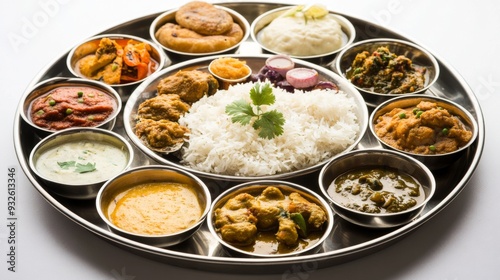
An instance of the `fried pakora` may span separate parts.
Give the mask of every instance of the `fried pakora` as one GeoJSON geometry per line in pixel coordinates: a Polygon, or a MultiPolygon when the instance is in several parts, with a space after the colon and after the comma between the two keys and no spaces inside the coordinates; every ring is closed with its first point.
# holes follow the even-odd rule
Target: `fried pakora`
{"type": "Polygon", "coordinates": [[[179,95],[173,94],[165,94],[156,96],[145,101],[139,105],[137,117],[140,119],[149,119],[158,121],[163,119],[173,121],[178,121],[181,116],[189,110],[190,106],[186,103],[181,100],[179,95]]]}
{"type": "Polygon", "coordinates": [[[123,48],[113,40],[108,38],[104,38],[99,42],[99,46],[95,54],[83,57],[79,63],[79,69],[80,73],[87,77],[103,81],[108,84],[116,84],[120,83],[121,69],[123,60],[121,55],[123,52],[123,48]]]}
{"type": "Polygon", "coordinates": [[[187,71],[180,70],[176,74],[168,76],[160,81],[157,87],[158,95],[169,94],[174,94],[179,95],[181,99],[189,104],[197,101],[205,95],[212,95],[218,90],[219,84],[218,82],[211,74],[197,70],[187,71]]]}
{"type": "Polygon", "coordinates": [[[85,44],[79,49],[78,54],[89,53],[78,61],[77,68],[82,75],[90,79],[99,80],[111,85],[138,81],[146,77],[157,69],[158,63],[152,59],[150,52],[153,50],[149,44],[133,40],[117,39],[111,39],[105,37],[100,40],[97,46],[95,42],[85,44]],[[90,51],[96,47],[96,51],[90,51]]]}
{"type": "Polygon", "coordinates": [[[188,128],[179,124],[179,123],[166,120],[160,120],[142,119],[135,125],[135,134],[141,139],[147,142],[151,147],[160,149],[176,145],[176,144],[184,142],[185,134],[189,132],[188,128]]]}

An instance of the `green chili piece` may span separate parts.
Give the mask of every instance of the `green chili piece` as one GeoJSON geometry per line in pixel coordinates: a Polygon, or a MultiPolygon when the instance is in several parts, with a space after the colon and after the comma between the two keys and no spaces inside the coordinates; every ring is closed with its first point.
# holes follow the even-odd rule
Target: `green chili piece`
{"type": "Polygon", "coordinates": [[[305,220],[301,213],[290,213],[290,217],[298,227],[298,229],[297,231],[300,236],[304,238],[307,237],[308,234],[307,229],[307,225],[305,220]]]}

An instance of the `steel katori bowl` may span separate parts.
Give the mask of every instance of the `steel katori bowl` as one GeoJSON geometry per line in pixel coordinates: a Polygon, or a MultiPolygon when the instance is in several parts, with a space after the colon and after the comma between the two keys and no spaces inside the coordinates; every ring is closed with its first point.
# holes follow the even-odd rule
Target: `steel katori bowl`
{"type": "MultiPolygon", "coordinates": [[[[132,168],[127,170],[112,178],[102,186],[97,195],[96,200],[96,205],[97,211],[102,220],[106,223],[110,231],[124,237],[146,244],[159,247],[166,247],[176,245],[190,238],[203,224],[209,211],[211,203],[211,195],[209,189],[202,180],[188,172],[173,167],[160,165],[151,165],[132,168]],[[170,218],[175,221],[185,217],[188,209],[192,205],[186,202],[181,204],[167,203],[142,203],[142,209],[132,208],[139,216],[135,216],[133,212],[121,212],[117,215],[125,216],[130,225],[126,228],[117,224],[112,218],[113,212],[119,205],[125,203],[121,198],[133,189],[137,187],[147,188],[149,184],[153,184],[157,183],[172,183],[192,190],[192,194],[197,201],[200,212],[198,217],[187,217],[193,220],[183,228],[179,227],[174,231],[163,233],[159,231],[149,233],[130,230],[136,226],[141,227],[141,224],[152,225],[151,220],[160,224],[163,220],[154,217],[163,217],[165,212],[170,212],[170,218]]],[[[147,199],[154,191],[142,194],[142,197],[147,199]]]]}
{"type": "MultiPolygon", "coordinates": [[[[337,156],[324,166],[319,174],[318,181],[321,192],[328,200],[334,212],[344,219],[354,224],[370,228],[390,228],[400,226],[409,223],[416,218],[423,212],[426,205],[434,195],[436,188],[436,184],[435,179],[432,173],[425,165],[411,157],[395,151],[384,149],[374,149],[357,150],[337,156]],[[421,185],[424,198],[414,206],[405,210],[396,212],[388,212],[372,213],[362,211],[351,205],[358,205],[346,200],[349,196],[336,190],[335,180],[347,172],[377,169],[386,170],[395,170],[400,174],[406,174],[417,180],[421,185]]],[[[373,189],[374,192],[390,191],[387,184],[380,190],[373,189]]],[[[366,201],[366,203],[372,203],[371,196],[366,201]]],[[[364,195],[363,192],[355,195],[358,196],[364,195]]]]}
{"type": "MultiPolygon", "coordinates": [[[[27,90],[21,99],[20,104],[20,113],[23,120],[34,128],[36,134],[41,138],[43,138],[55,132],[67,129],[71,126],[51,126],[53,122],[65,121],[69,124],[74,124],[70,127],[93,127],[111,130],[114,128],[117,118],[120,113],[122,106],[122,100],[119,94],[111,87],[100,82],[79,78],[59,77],[55,77],[40,82],[27,90]],[[86,89],[99,92],[108,96],[112,103],[112,111],[105,120],[83,122],[83,118],[93,118],[94,111],[81,107],[87,103],[83,101],[86,97],[86,89]],[[66,88],[76,88],[83,93],[79,98],[76,92],[72,98],[74,102],[69,102],[68,98],[62,97],[60,103],[49,97],[54,91],[60,89],[64,90],[66,88]],[[34,102],[41,99],[45,99],[47,111],[33,108],[34,102]],[[34,121],[36,115],[41,116],[47,121],[40,123],[34,121]],[[48,113],[47,117],[42,116],[48,113]],[[74,118],[75,114],[79,116],[74,118]]],[[[93,106],[97,104],[93,97],[89,97],[89,104],[93,106]]],[[[95,112],[102,112],[102,107],[95,112]]]]}
{"type": "MultiPolygon", "coordinates": [[[[407,95],[391,99],[377,106],[371,113],[368,125],[370,131],[376,138],[381,145],[385,148],[395,150],[410,156],[420,161],[432,170],[436,170],[445,168],[452,164],[467,152],[468,148],[474,143],[477,137],[479,128],[474,116],[466,109],[457,103],[443,97],[423,95],[407,95]],[[457,145],[455,150],[447,152],[427,152],[427,148],[425,153],[397,147],[382,138],[378,131],[376,123],[383,115],[402,108],[410,108],[414,110],[420,102],[428,102],[435,103],[438,108],[448,111],[452,118],[457,120],[460,125],[460,128],[465,130],[470,131],[470,140],[466,143],[460,146],[457,145]]],[[[446,121],[441,120],[443,116],[436,116],[435,121],[429,120],[418,125],[421,128],[437,130],[437,125],[444,125],[439,129],[451,129],[451,127],[446,127],[446,121]]],[[[445,137],[437,132],[427,141],[424,136],[416,136],[422,139],[415,142],[423,142],[420,146],[424,146],[432,150],[433,143],[428,142],[435,140],[436,137],[445,137]]],[[[406,140],[410,137],[409,133],[399,133],[398,135],[406,140]]],[[[452,132],[451,137],[457,137],[452,132]]],[[[402,117],[397,116],[396,120],[402,117]]],[[[416,132],[418,128],[413,128],[416,132]]],[[[413,112],[406,115],[414,114],[413,112]]]]}
{"type": "MultiPolygon", "coordinates": [[[[341,40],[342,42],[340,47],[332,49],[324,53],[302,54],[295,53],[291,50],[286,51],[277,49],[275,47],[271,46],[262,39],[262,31],[272,23],[276,19],[291,9],[297,6],[288,6],[271,10],[258,16],[252,23],[250,27],[250,34],[252,39],[264,50],[269,53],[278,54],[284,54],[294,58],[306,60],[315,60],[322,59],[324,60],[332,58],[338,53],[349,46],[355,39],[356,35],[356,31],[353,24],[346,18],[331,11],[329,11],[327,16],[332,18],[340,25],[341,31],[341,40]]],[[[304,49],[304,45],[297,46],[298,49],[304,49]]],[[[284,34],[290,31],[283,30],[284,34]]],[[[304,36],[304,34],[300,34],[297,36],[304,36]]],[[[320,44],[322,43],[317,41],[316,44],[320,44]]],[[[297,40],[300,42],[304,40],[297,40]]],[[[312,22],[315,19],[311,19],[312,22]]]]}
{"type": "Polygon", "coordinates": [[[183,60],[214,55],[225,54],[232,54],[236,53],[242,43],[244,43],[248,38],[250,34],[250,25],[247,19],[243,15],[232,9],[216,4],[213,6],[228,13],[232,17],[234,22],[240,26],[243,32],[243,36],[239,42],[227,48],[213,51],[203,52],[194,52],[184,51],[178,48],[175,48],[162,43],[161,42],[157,35],[158,30],[167,23],[177,24],[175,17],[179,8],[169,10],[157,16],[150,25],[149,32],[150,36],[154,42],[163,48],[169,57],[170,57],[175,61],[183,61],[183,60]]]}
{"type": "Polygon", "coordinates": [[[414,66],[425,67],[425,79],[423,88],[414,91],[410,93],[398,93],[376,92],[372,89],[355,86],[359,90],[368,106],[375,107],[381,103],[395,97],[411,94],[424,94],[436,82],[439,77],[440,69],[439,63],[431,53],[422,47],[409,41],[389,38],[375,38],[356,42],[348,46],[338,53],[331,66],[334,71],[349,81],[353,72],[352,65],[356,55],[365,51],[371,54],[376,51],[379,47],[387,47],[390,52],[399,56],[402,55],[410,59],[414,66]]]}
{"type": "MultiPolygon", "coordinates": [[[[221,245],[227,254],[234,256],[243,256],[255,258],[267,258],[292,256],[312,254],[320,251],[324,241],[328,239],[333,228],[333,213],[327,202],[318,194],[307,187],[286,181],[274,180],[257,180],[236,185],[220,194],[213,202],[207,218],[208,227],[211,233],[221,245]],[[308,203],[316,204],[324,213],[325,217],[324,223],[315,231],[309,230],[309,234],[296,247],[283,245],[278,243],[274,237],[281,228],[277,226],[279,217],[268,214],[281,207],[281,218],[295,211],[302,214],[309,229],[313,214],[314,208],[307,208],[304,203],[298,203],[294,206],[296,210],[292,210],[292,206],[288,207],[291,193],[297,193],[308,203]],[[225,239],[221,232],[223,228],[216,213],[232,199],[241,195],[246,196],[238,209],[232,202],[229,208],[241,213],[248,213],[258,221],[252,220],[252,223],[256,223],[255,243],[245,246],[225,239]],[[276,187],[284,195],[284,199],[277,198],[276,192],[271,192],[259,205],[260,197],[267,187],[276,187]],[[265,224],[270,227],[261,228],[261,220],[266,220],[265,224]],[[275,197],[276,205],[270,205],[275,197]],[[259,236],[268,235],[260,241],[259,236]],[[261,211],[255,209],[264,209],[261,211]]],[[[233,227],[238,229],[236,234],[242,236],[249,232],[242,226],[237,225],[233,227]]],[[[231,221],[241,221],[221,214],[219,218],[231,221]]]]}
{"type": "Polygon", "coordinates": [[[100,188],[106,181],[130,167],[134,157],[134,151],[130,143],[124,138],[113,131],[97,128],[72,128],[54,133],[40,141],[32,150],[29,157],[29,167],[44,183],[48,190],[60,196],[72,199],[86,200],[95,198],[100,188]]]}
{"type": "MultiPolygon", "coordinates": [[[[116,34],[102,34],[88,38],[77,44],[71,49],[67,56],[66,63],[68,69],[73,75],[84,79],[95,80],[105,83],[102,77],[98,78],[88,77],[82,74],[79,68],[79,61],[84,57],[95,54],[99,47],[99,44],[103,38],[109,38],[119,45],[123,47],[130,41],[136,43],[145,43],[150,47],[146,50],[149,52],[150,60],[148,67],[146,76],[143,78],[135,80],[127,80],[121,79],[119,83],[108,84],[117,91],[123,100],[126,101],[131,91],[139,84],[152,74],[162,69],[170,63],[164,51],[155,43],[149,41],[141,37],[125,34],[116,34]]],[[[110,65],[114,63],[114,60],[102,66],[102,64],[96,71],[103,69],[105,65],[110,65]]],[[[133,69],[129,71],[138,71],[133,69]]],[[[124,65],[125,61],[121,64],[124,65]]]]}

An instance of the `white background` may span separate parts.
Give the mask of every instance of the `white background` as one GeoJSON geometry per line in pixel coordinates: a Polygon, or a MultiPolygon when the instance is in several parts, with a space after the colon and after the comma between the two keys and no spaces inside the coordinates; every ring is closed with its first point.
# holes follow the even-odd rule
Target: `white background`
{"type": "MultiPolygon", "coordinates": [[[[114,25],[142,16],[160,12],[179,6],[187,1],[150,0],[146,1],[58,0],[30,0],[26,1],[2,1],[0,8],[0,73],[1,135],[0,191],[0,279],[181,279],[235,279],[235,275],[218,274],[171,266],[144,258],[118,248],[100,239],[69,220],[48,204],[24,176],[20,169],[13,147],[13,121],[19,100],[26,87],[40,70],[80,41],[114,25]],[[16,236],[18,247],[15,274],[7,270],[8,237],[7,218],[7,167],[15,167],[18,171],[17,211],[18,225],[16,236]]],[[[424,225],[400,241],[385,249],[366,257],[328,268],[295,275],[260,275],[259,279],[500,279],[500,250],[498,204],[500,193],[498,170],[495,166],[500,154],[497,146],[500,78],[498,69],[500,44],[499,34],[500,22],[500,7],[496,1],[370,0],[316,2],[325,3],[330,10],[358,17],[395,30],[425,46],[439,58],[453,66],[464,78],[478,97],[486,122],[486,141],[483,156],[474,175],[462,193],[446,208],[424,225]]],[[[241,275],[237,279],[257,279],[257,276],[241,275]]],[[[304,1],[289,1],[288,3],[304,4],[304,1]]]]}

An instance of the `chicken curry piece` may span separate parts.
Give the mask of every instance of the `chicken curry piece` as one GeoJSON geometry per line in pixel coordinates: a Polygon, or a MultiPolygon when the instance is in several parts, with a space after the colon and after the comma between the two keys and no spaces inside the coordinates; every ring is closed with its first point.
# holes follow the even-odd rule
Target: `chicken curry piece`
{"type": "Polygon", "coordinates": [[[277,186],[268,186],[260,193],[240,193],[229,199],[222,207],[215,210],[214,226],[224,240],[241,249],[263,254],[275,254],[286,253],[300,250],[313,244],[322,236],[323,226],[327,220],[327,214],[318,204],[309,201],[297,192],[286,193],[277,186]]]}
{"type": "Polygon", "coordinates": [[[425,101],[421,101],[416,107],[402,108],[395,108],[377,118],[374,125],[375,131],[378,137],[387,144],[397,149],[417,154],[441,154],[453,152],[466,145],[472,139],[472,133],[459,118],[440,106],[433,102],[425,101]]]}

